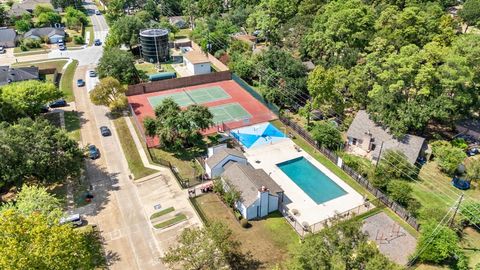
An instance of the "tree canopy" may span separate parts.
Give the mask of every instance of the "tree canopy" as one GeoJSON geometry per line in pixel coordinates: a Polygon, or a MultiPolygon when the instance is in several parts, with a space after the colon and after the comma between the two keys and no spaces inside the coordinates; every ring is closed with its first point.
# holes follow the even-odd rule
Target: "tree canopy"
{"type": "Polygon", "coordinates": [[[454,231],[447,227],[441,224],[432,221],[422,225],[421,229],[421,233],[417,245],[417,253],[420,251],[418,258],[420,262],[428,262],[439,263],[451,258],[456,255],[459,251],[458,245],[459,241],[458,237],[454,231]]]}
{"type": "Polygon", "coordinates": [[[125,95],[127,89],[122,85],[119,81],[112,77],[106,77],[100,80],[100,81],[90,93],[90,98],[93,104],[98,105],[108,106],[111,111],[113,111],[126,108],[128,103],[127,99],[125,95]]]}
{"type": "Polygon", "coordinates": [[[9,184],[15,184],[19,186],[27,179],[34,179],[44,183],[60,181],[67,179],[69,177],[79,175],[80,171],[83,166],[83,152],[78,146],[77,142],[68,137],[65,131],[57,128],[52,125],[47,121],[42,119],[33,120],[24,118],[13,124],[9,124],[5,122],[0,123],[0,144],[2,147],[0,154],[0,187],[9,184]]]}
{"type": "Polygon", "coordinates": [[[213,123],[213,116],[207,107],[198,105],[190,105],[183,111],[174,100],[170,98],[167,98],[155,108],[155,114],[156,118],[145,118],[144,123],[147,136],[158,136],[160,140],[160,144],[164,147],[173,149],[191,146],[199,139],[199,131],[210,127],[213,123]]]}
{"type": "Polygon", "coordinates": [[[138,44],[140,30],[145,29],[145,24],[136,16],[122,16],[115,21],[112,25],[109,33],[108,40],[108,46],[119,46],[123,44],[131,48],[133,46],[138,44]]]}
{"type": "Polygon", "coordinates": [[[134,65],[135,61],[133,56],[130,52],[122,50],[118,48],[109,48],[105,49],[104,53],[100,59],[97,68],[98,73],[100,78],[111,77],[115,78],[120,82],[126,84],[133,84],[138,83],[139,80],[138,73],[134,65]]]}
{"type": "Polygon", "coordinates": [[[332,122],[326,121],[322,121],[315,124],[311,131],[312,136],[317,143],[321,146],[331,150],[337,150],[342,146],[343,142],[340,131],[337,128],[332,122]]]}

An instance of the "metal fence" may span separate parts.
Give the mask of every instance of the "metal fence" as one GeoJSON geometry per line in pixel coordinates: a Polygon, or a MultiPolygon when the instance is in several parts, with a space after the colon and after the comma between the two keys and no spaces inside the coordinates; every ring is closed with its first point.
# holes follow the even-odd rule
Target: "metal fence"
{"type": "MultiPolygon", "coordinates": [[[[339,167],[347,174],[376,197],[379,201],[389,208],[399,216],[406,222],[416,230],[418,231],[420,226],[415,217],[407,210],[402,206],[397,203],[388,197],[385,193],[371,185],[367,178],[364,177],[346,165],[342,163],[339,167]]],[[[280,121],[292,129],[317,150],[327,157],[331,161],[338,166],[339,157],[333,152],[318,145],[318,143],[311,137],[309,133],[296,123],[285,117],[279,116],[280,121]]]]}
{"type": "Polygon", "coordinates": [[[379,200],[377,199],[373,201],[366,201],[361,205],[340,213],[336,213],[333,217],[325,219],[314,224],[300,223],[290,209],[285,205],[281,204],[279,211],[284,215],[288,222],[294,229],[302,238],[306,235],[310,233],[316,233],[320,231],[327,226],[331,226],[334,221],[342,220],[346,220],[362,214],[367,212],[375,208],[375,206],[379,200]]]}
{"type": "Polygon", "coordinates": [[[232,79],[256,99],[266,106],[273,112],[277,115],[278,115],[280,110],[279,109],[276,105],[267,101],[254,89],[246,82],[238,76],[236,74],[232,73],[232,79]]]}

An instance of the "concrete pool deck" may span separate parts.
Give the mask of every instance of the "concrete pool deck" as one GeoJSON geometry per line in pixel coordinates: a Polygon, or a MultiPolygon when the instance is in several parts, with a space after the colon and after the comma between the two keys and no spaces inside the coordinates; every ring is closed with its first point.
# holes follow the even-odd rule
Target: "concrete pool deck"
{"type": "Polygon", "coordinates": [[[363,205],[365,200],[362,195],[357,192],[332,172],[303,150],[297,151],[295,143],[289,139],[284,139],[273,143],[247,149],[245,149],[245,155],[250,163],[253,167],[263,169],[284,190],[285,194],[284,205],[289,209],[295,209],[300,213],[294,217],[301,225],[305,222],[311,225],[321,222],[336,215],[363,205]],[[346,194],[326,202],[317,204],[279,168],[276,164],[290,160],[300,157],[303,157],[314,165],[339,186],[346,191],[346,194]]]}

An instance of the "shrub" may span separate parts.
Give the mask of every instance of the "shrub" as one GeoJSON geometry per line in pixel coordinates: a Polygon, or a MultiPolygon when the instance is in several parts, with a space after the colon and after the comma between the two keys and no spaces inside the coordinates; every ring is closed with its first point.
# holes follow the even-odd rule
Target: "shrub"
{"type": "Polygon", "coordinates": [[[411,199],[412,187],[407,182],[400,180],[393,180],[388,183],[387,188],[388,193],[393,200],[404,206],[406,206],[411,199]]]}
{"type": "Polygon", "coordinates": [[[28,38],[22,40],[22,45],[26,46],[28,48],[40,48],[41,46],[41,44],[39,40],[28,38]]]}
{"type": "Polygon", "coordinates": [[[223,196],[225,191],[224,190],[222,180],[218,178],[214,179],[213,180],[213,191],[218,194],[222,196],[223,196]]]}
{"type": "Polygon", "coordinates": [[[242,220],[243,216],[242,215],[238,210],[234,210],[234,214],[238,221],[239,219],[239,221],[242,220]]]}
{"type": "Polygon", "coordinates": [[[418,241],[417,246],[417,255],[419,251],[423,251],[418,256],[419,261],[424,262],[436,263],[440,263],[452,258],[458,253],[458,246],[459,240],[457,234],[447,226],[436,224],[438,223],[430,221],[422,225],[421,234],[418,241]],[[436,237],[432,237],[435,233],[436,237]]]}
{"type": "Polygon", "coordinates": [[[463,203],[460,209],[460,211],[463,217],[463,221],[467,224],[471,225],[476,226],[480,225],[480,202],[470,201],[463,203]]]}
{"type": "Polygon", "coordinates": [[[20,46],[21,51],[28,51],[28,47],[22,44],[20,46]]]}
{"type": "Polygon", "coordinates": [[[335,125],[330,122],[326,121],[321,121],[314,126],[311,133],[313,138],[315,139],[320,146],[333,150],[335,150],[341,147],[343,142],[340,132],[335,125]]]}
{"type": "Polygon", "coordinates": [[[451,146],[440,146],[436,151],[436,159],[439,167],[442,171],[446,173],[451,174],[455,173],[458,167],[464,160],[467,156],[465,152],[458,148],[454,147],[450,145],[451,146]]]}
{"type": "Polygon", "coordinates": [[[84,44],[85,42],[84,38],[82,37],[84,36],[74,36],[74,43],[77,44],[84,44]]]}
{"type": "Polygon", "coordinates": [[[240,223],[243,228],[247,228],[249,227],[249,223],[247,219],[242,219],[241,218],[240,223]]]}
{"type": "Polygon", "coordinates": [[[457,138],[451,141],[451,145],[458,148],[463,150],[463,151],[467,150],[468,147],[468,143],[462,138],[457,138]]]}

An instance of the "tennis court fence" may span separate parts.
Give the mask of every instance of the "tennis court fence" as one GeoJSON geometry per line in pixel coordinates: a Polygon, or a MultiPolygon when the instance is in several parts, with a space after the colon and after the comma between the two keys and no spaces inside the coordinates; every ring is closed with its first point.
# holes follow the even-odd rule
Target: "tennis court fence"
{"type": "Polygon", "coordinates": [[[266,100],[254,89],[246,82],[237,75],[233,73],[232,74],[232,79],[238,84],[251,95],[256,99],[266,106],[273,112],[278,116],[280,111],[279,107],[274,104],[269,102],[266,100]]]}

